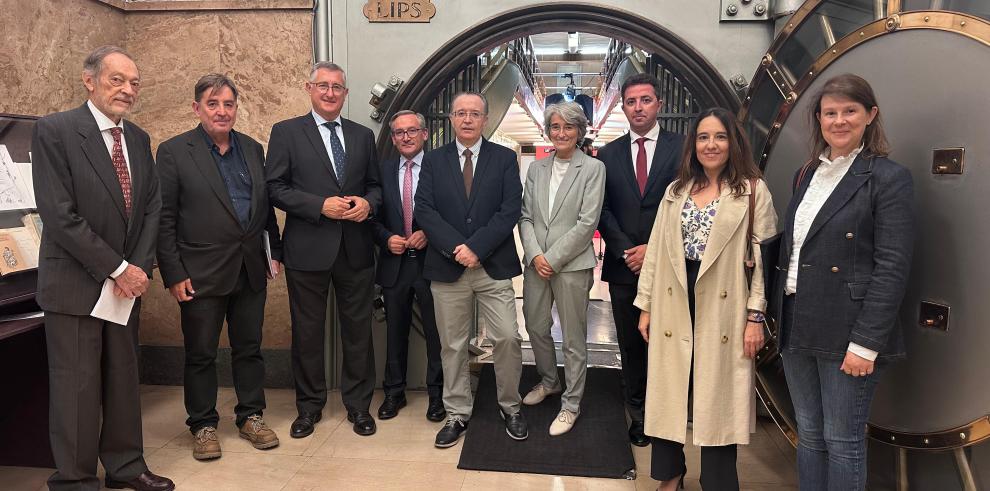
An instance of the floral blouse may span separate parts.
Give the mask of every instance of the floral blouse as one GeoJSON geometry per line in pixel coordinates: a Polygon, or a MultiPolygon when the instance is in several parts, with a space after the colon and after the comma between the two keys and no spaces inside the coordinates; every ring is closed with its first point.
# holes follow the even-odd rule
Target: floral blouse
{"type": "Polygon", "coordinates": [[[700,210],[692,199],[688,196],[681,213],[681,226],[686,260],[701,261],[710,235],[712,224],[718,208],[719,199],[717,198],[700,210]]]}

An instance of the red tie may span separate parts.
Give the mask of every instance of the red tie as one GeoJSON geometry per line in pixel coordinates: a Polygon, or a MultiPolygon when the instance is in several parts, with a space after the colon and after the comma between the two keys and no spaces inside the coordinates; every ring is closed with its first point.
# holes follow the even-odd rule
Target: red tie
{"type": "Polygon", "coordinates": [[[648,175],[647,168],[647,156],[645,146],[646,137],[639,137],[636,141],[639,147],[636,159],[636,176],[641,197],[645,192],[648,175]]]}
{"type": "Polygon", "coordinates": [[[114,127],[110,129],[113,138],[112,161],[122,190],[125,207],[125,213],[129,218],[131,211],[131,204],[132,200],[131,191],[131,182],[125,158],[122,151],[121,134],[122,130],[118,127],[114,127]]]}
{"type": "Polygon", "coordinates": [[[412,160],[407,160],[405,164],[406,168],[403,181],[402,207],[403,211],[404,231],[404,235],[408,238],[412,233],[413,211],[413,193],[412,189],[413,185],[413,174],[412,170],[414,163],[412,160]]]}

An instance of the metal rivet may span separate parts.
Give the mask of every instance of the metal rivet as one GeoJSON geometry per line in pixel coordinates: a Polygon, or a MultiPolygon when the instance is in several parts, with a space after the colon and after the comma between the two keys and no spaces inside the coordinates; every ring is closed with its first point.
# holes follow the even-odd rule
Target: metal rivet
{"type": "Polygon", "coordinates": [[[791,22],[788,26],[789,28],[793,28],[794,26],[793,22],[792,24],[791,22]]]}
{"type": "Polygon", "coordinates": [[[809,71],[809,75],[813,75],[814,73],[813,71],[809,71]]]}
{"type": "Polygon", "coordinates": [[[929,22],[930,20],[930,16],[926,16],[922,19],[926,22],[929,22]]]}
{"type": "Polygon", "coordinates": [[[891,441],[896,441],[895,435],[894,437],[893,434],[890,438],[891,441]]]}
{"type": "Polygon", "coordinates": [[[966,21],[961,21],[960,24],[961,27],[965,27],[966,25],[966,21]]]}
{"type": "Polygon", "coordinates": [[[924,444],[928,445],[929,444],[929,440],[930,439],[926,438],[922,441],[924,441],[924,444]]]}
{"type": "Polygon", "coordinates": [[[965,440],[967,438],[966,433],[962,432],[959,434],[961,439],[965,440]]]}
{"type": "Polygon", "coordinates": [[[837,52],[836,48],[835,50],[834,48],[832,51],[833,54],[836,54],[837,52]]]}
{"type": "Polygon", "coordinates": [[[862,37],[865,36],[865,32],[864,31],[860,31],[859,35],[862,37]]]}
{"type": "Polygon", "coordinates": [[[781,128],[781,123],[777,122],[778,123],[774,123],[773,126],[774,129],[778,129],[781,128]]]}
{"type": "Polygon", "coordinates": [[[727,6],[726,11],[726,15],[731,16],[735,16],[738,12],[738,8],[735,4],[731,4],[727,6]]]}

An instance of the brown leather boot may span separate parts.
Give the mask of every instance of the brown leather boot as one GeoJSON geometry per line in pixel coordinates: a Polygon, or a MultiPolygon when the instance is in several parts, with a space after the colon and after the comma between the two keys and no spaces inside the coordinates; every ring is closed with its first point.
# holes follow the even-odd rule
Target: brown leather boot
{"type": "Polygon", "coordinates": [[[239,433],[240,437],[250,441],[255,448],[260,449],[266,449],[273,448],[279,445],[277,434],[267,426],[260,415],[256,414],[249,417],[241,427],[239,433]]]}
{"type": "Polygon", "coordinates": [[[198,460],[209,460],[221,457],[221,447],[214,427],[210,426],[206,426],[197,431],[194,437],[193,457],[198,460]]]}

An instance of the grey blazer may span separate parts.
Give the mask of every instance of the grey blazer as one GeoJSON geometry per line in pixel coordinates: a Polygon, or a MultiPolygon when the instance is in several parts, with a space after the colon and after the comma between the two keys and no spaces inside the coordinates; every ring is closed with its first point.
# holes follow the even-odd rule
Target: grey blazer
{"type": "Polygon", "coordinates": [[[575,271],[592,268],[596,265],[596,258],[591,240],[597,227],[604,198],[605,166],[601,161],[576,151],[557,191],[553,208],[549,210],[549,186],[554,155],[533,162],[528,169],[519,226],[519,231],[524,251],[524,265],[530,265],[536,256],[543,255],[556,272],[575,271]]]}

